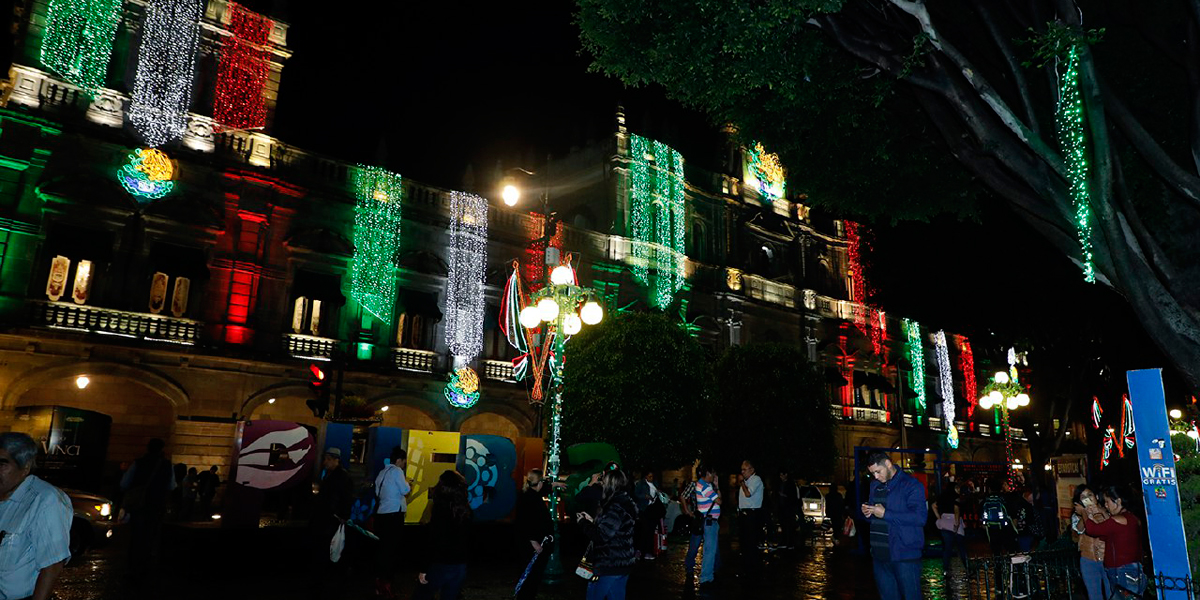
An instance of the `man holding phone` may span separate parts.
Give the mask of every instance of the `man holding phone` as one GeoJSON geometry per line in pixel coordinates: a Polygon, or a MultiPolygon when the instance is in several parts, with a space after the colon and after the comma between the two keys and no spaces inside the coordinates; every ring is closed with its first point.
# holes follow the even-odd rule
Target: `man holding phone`
{"type": "Polygon", "coordinates": [[[860,508],[863,516],[870,524],[869,539],[877,587],[882,600],[921,600],[920,561],[925,540],[923,531],[927,511],[924,486],[895,465],[886,453],[878,452],[868,456],[868,469],[874,479],[871,483],[869,498],[860,508]]]}

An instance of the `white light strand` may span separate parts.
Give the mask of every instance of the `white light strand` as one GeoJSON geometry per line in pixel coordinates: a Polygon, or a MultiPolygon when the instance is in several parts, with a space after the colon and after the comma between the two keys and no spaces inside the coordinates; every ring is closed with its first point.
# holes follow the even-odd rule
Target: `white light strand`
{"type": "Polygon", "coordinates": [[[944,330],[939,330],[934,335],[935,352],[938,365],[943,412],[943,419],[948,426],[954,424],[955,416],[955,406],[951,367],[949,357],[946,336],[944,330]]]}
{"type": "Polygon", "coordinates": [[[202,13],[202,2],[198,0],[151,0],[146,6],[133,93],[129,113],[130,121],[150,147],[158,147],[182,137],[186,129],[188,112],[191,103],[195,69],[195,60],[199,37],[199,23],[202,13]]]}
{"type": "Polygon", "coordinates": [[[447,321],[446,326],[446,341],[452,353],[468,362],[480,354],[483,348],[484,295],[483,282],[487,256],[488,212],[487,200],[479,196],[460,192],[452,192],[450,202],[450,227],[449,272],[446,300],[447,321]]]}

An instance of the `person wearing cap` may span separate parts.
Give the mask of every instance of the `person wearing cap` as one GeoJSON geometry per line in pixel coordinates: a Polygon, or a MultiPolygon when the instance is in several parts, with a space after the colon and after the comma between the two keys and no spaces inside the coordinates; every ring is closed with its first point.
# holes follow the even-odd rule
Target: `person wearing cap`
{"type": "Polygon", "coordinates": [[[313,554],[316,567],[312,574],[319,579],[318,584],[313,586],[312,590],[317,597],[325,594],[323,588],[330,584],[330,572],[333,565],[329,553],[331,541],[340,526],[350,517],[353,500],[353,486],[349,475],[341,464],[341,449],[334,447],[325,449],[321,464],[323,472],[310,522],[310,531],[313,542],[313,554]]]}

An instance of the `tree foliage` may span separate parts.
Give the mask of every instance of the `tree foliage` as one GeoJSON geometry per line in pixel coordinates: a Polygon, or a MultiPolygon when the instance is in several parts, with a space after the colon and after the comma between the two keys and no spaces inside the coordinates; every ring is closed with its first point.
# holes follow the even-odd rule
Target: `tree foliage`
{"type": "Polygon", "coordinates": [[[1180,459],[1176,464],[1177,477],[1184,525],[1193,579],[1200,574],[1200,452],[1197,452],[1196,441],[1185,435],[1179,434],[1172,436],[1172,447],[1180,459]]]}
{"type": "Polygon", "coordinates": [[[801,348],[782,343],[763,343],[731,347],[718,362],[716,369],[718,391],[717,396],[715,437],[711,447],[719,469],[732,471],[744,459],[752,460],[758,469],[765,472],[781,469],[811,480],[825,478],[831,474],[836,454],[834,422],[830,412],[830,402],[824,382],[801,348]]]}
{"type": "Polygon", "coordinates": [[[711,365],[702,347],[677,324],[661,314],[624,313],[616,315],[572,338],[567,346],[566,353],[562,435],[564,444],[587,442],[606,442],[615,446],[626,466],[637,469],[662,470],[688,464],[697,458],[711,427],[711,365]]]}
{"type": "Polygon", "coordinates": [[[659,83],[676,98],[738,128],[743,139],[759,140],[791,167],[789,187],[809,194],[809,202],[888,219],[919,217],[942,212],[970,212],[971,202],[1003,202],[1072,261],[1080,260],[1067,167],[1054,126],[1064,42],[1076,43],[1088,149],[1092,241],[1099,281],[1125,296],[1149,334],[1195,387],[1200,387],[1200,245],[1193,242],[1200,220],[1200,92],[1200,11],[1194,3],[1133,4],[1108,0],[967,2],[955,0],[763,0],[751,3],[719,0],[577,0],[584,47],[594,58],[594,67],[632,84],[659,83]]]}

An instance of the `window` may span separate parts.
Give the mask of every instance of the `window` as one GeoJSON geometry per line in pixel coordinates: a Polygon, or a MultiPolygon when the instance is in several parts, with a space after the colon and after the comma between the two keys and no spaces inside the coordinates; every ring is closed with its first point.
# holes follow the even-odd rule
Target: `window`
{"type": "Polygon", "coordinates": [[[341,277],[335,274],[322,274],[298,268],[293,275],[291,287],[291,317],[289,321],[290,331],[297,334],[331,337],[336,337],[337,321],[337,311],[346,301],[341,292],[341,277]]]}
{"type": "Polygon", "coordinates": [[[110,260],[113,244],[113,237],[110,233],[54,223],[49,225],[41,263],[46,283],[44,293],[49,300],[57,302],[72,302],[76,304],[96,304],[96,288],[110,260]]]}
{"type": "Polygon", "coordinates": [[[433,350],[436,343],[436,334],[437,324],[443,317],[437,305],[436,298],[433,294],[402,289],[399,296],[396,325],[396,342],[399,348],[426,350],[433,350]]]}
{"type": "Polygon", "coordinates": [[[516,350],[508,342],[504,332],[499,323],[499,307],[488,305],[484,325],[484,346],[483,357],[490,360],[510,360],[516,356],[516,350]]]}

